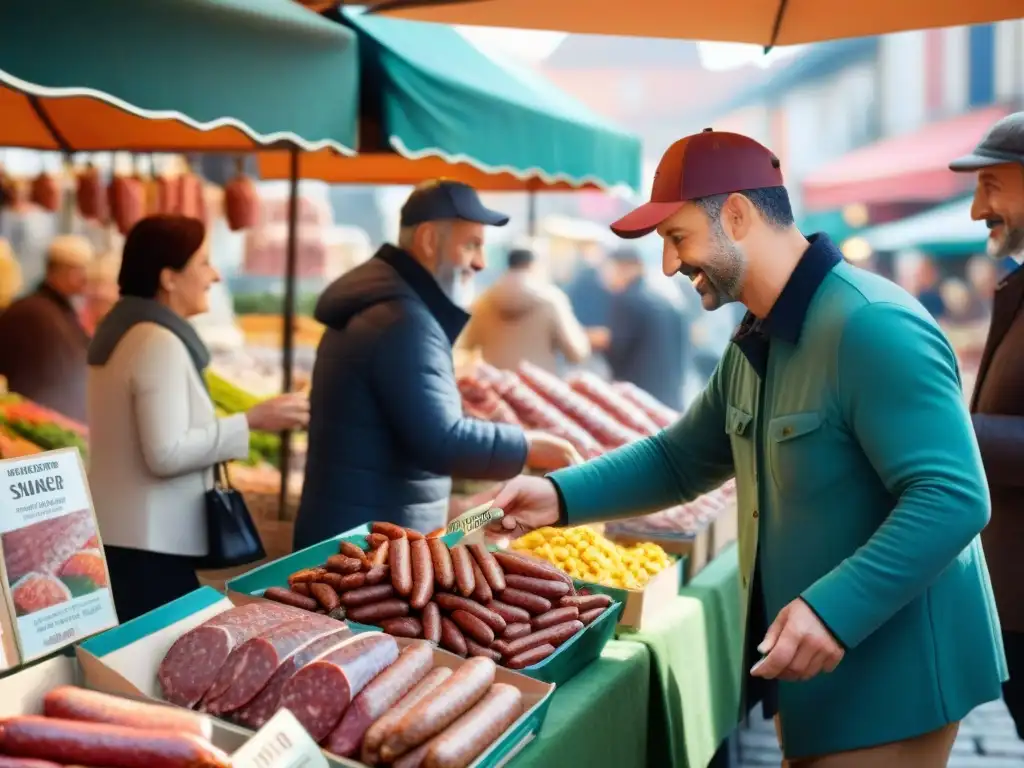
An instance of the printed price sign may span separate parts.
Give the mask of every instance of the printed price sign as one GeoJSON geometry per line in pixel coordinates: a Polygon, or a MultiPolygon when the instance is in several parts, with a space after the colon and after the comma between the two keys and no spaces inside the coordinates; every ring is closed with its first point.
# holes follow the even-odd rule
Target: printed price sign
{"type": "Polygon", "coordinates": [[[232,768],[329,768],[329,763],[318,746],[290,711],[282,708],[241,748],[232,755],[232,768]]]}
{"type": "Polygon", "coordinates": [[[17,655],[23,663],[42,656],[117,624],[106,565],[81,456],[73,447],[0,462],[0,573],[7,611],[2,625],[17,637],[17,655]]]}

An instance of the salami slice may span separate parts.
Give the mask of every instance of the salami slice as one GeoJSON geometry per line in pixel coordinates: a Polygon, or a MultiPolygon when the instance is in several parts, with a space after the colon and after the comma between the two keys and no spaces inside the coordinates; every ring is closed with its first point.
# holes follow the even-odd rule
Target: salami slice
{"type": "Polygon", "coordinates": [[[161,663],[158,672],[158,679],[165,700],[176,705],[192,708],[199,702],[216,679],[223,665],[234,648],[253,637],[299,616],[308,615],[281,604],[266,602],[249,604],[229,609],[181,636],[171,647],[161,663]]]}
{"type": "Polygon", "coordinates": [[[311,641],[335,631],[340,627],[340,623],[327,617],[314,614],[289,621],[260,636],[251,638],[234,649],[221,669],[219,675],[204,698],[203,708],[211,714],[222,715],[240,708],[258,694],[268,682],[282,662],[296,650],[311,641]]]}
{"type": "Polygon", "coordinates": [[[285,686],[281,698],[281,707],[289,709],[316,742],[324,740],[337,725],[343,713],[353,699],[369,682],[398,658],[398,647],[394,638],[382,633],[372,632],[361,634],[349,639],[340,647],[306,666],[292,677],[285,686]]]}
{"type": "Polygon", "coordinates": [[[351,630],[345,626],[329,635],[318,638],[299,649],[280,665],[264,688],[246,705],[232,713],[231,717],[236,723],[258,730],[279,710],[281,694],[287,682],[303,667],[339,647],[352,636],[351,630]]]}

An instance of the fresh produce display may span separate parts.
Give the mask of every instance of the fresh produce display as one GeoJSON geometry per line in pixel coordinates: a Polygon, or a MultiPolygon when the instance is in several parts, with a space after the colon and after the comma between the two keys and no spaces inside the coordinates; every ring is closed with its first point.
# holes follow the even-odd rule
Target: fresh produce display
{"type": "Polygon", "coordinates": [[[123,768],[230,768],[230,757],[209,742],[210,724],[203,716],[166,707],[127,700],[71,686],[60,686],[45,695],[42,715],[6,717],[0,730],[0,765],[21,768],[58,768],[62,766],[116,766],[123,768]]]}
{"type": "Polygon", "coordinates": [[[691,537],[698,533],[721,514],[732,508],[735,502],[735,481],[730,480],[719,488],[688,503],[645,516],[607,523],[604,530],[612,535],[624,535],[634,537],[658,538],[691,537]]]}
{"type": "MultiPolygon", "coordinates": [[[[0,426],[6,434],[16,436],[44,450],[52,450],[68,447],[76,447],[85,459],[88,455],[87,442],[88,431],[86,427],[52,410],[45,408],[14,394],[0,395],[0,426]]],[[[7,445],[8,449],[25,450],[29,446],[22,444],[18,446],[7,445]]],[[[0,451],[4,446],[4,440],[0,436],[0,451]]],[[[4,453],[4,458],[12,458],[15,456],[4,453]]]]}
{"type": "Polygon", "coordinates": [[[322,567],[303,569],[289,576],[288,587],[272,587],[263,594],[269,600],[313,612],[328,612],[331,617],[378,626],[391,635],[410,638],[423,638],[460,656],[485,657],[512,669],[522,669],[542,661],[599,617],[613,602],[606,596],[593,595],[587,607],[600,610],[584,613],[574,602],[577,595],[571,578],[566,573],[541,560],[515,552],[492,552],[483,544],[460,545],[450,548],[442,538],[422,534],[387,523],[375,523],[368,538],[369,552],[343,540],[338,555],[332,555],[322,567]]]}
{"type": "Polygon", "coordinates": [[[530,532],[512,542],[512,551],[525,553],[547,561],[574,578],[606,586],[627,589],[642,589],[651,578],[672,564],[672,560],[660,546],[649,542],[627,547],[614,543],[589,526],[578,526],[569,528],[544,527],[530,532]]]}
{"type": "MultiPolygon", "coordinates": [[[[494,742],[524,711],[521,692],[513,686],[495,682],[496,664],[489,658],[472,658],[454,669],[435,665],[434,647],[428,642],[411,642],[401,649],[394,637],[380,632],[352,633],[344,622],[321,615],[311,615],[290,605],[264,601],[231,608],[180,637],[171,647],[160,666],[158,677],[165,699],[254,728],[262,727],[279,708],[287,708],[325,750],[372,765],[417,766],[440,768],[465,768],[494,742]]],[[[330,598],[319,587],[334,590],[327,582],[303,582],[307,590],[286,593],[300,599],[314,593],[325,604],[337,604],[339,593],[330,598]]],[[[194,733],[194,725],[203,723],[203,715],[182,712],[182,717],[193,718],[174,729],[194,733]]],[[[350,551],[339,556],[360,562],[368,556],[350,551]]],[[[88,701],[73,708],[78,712],[88,708],[88,701]]],[[[367,574],[359,569],[345,576],[367,574]]]]}
{"type": "MultiPolygon", "coordinates": [[[[220,414],[229,415],[245,412],[262,400],[237,386],[225,378],[210,370],[206,371],[206,379],[211,398],[220,414]]],[[[253,431],[250,434],[250,452],[249,463],[255,465],[265,462],[277,467],[280,454],[280,437],[275,434],[253,431]]]]}
{"type": "Polygon", "coordinates": [[[8,427],[0,425],[0,459],[4,459],[17,458],[36,454],[44,451],[41,447],[27,440],[8,427]]]}

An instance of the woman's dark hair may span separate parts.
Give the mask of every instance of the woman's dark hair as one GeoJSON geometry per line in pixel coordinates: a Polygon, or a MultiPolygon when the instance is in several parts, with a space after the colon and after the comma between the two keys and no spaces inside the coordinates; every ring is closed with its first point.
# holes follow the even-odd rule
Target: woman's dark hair
{"type": "Polygon", "coordinates": [[[161,214],[143,218],[129,231],[124,244],[118,282],[121,295],[151,299],[156,297],[160,287],[160,275],[165,268],[181,272],[203,244],[206,232],[204,224],[198,219],[172,214],[161,214]]]}

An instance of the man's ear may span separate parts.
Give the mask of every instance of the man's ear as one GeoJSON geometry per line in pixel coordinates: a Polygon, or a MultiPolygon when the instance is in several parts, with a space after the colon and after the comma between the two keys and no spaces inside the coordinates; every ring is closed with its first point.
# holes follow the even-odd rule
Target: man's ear
{"type": "Polygon", "coordinates": [[[432,263],[436,260],[437,252],[437,225],[431,221],[417,226],[414,232],[413,239],[416,251],[428,259],[432,263]]]}
{"type": "Polygon", "coordinates": [[[749,199],[740,193],[734,193],[729,195],[722,207],[721,218],[723,229],[733,242],[738,242],[744,239],[749,233],[758,215],[749,199]]]}

